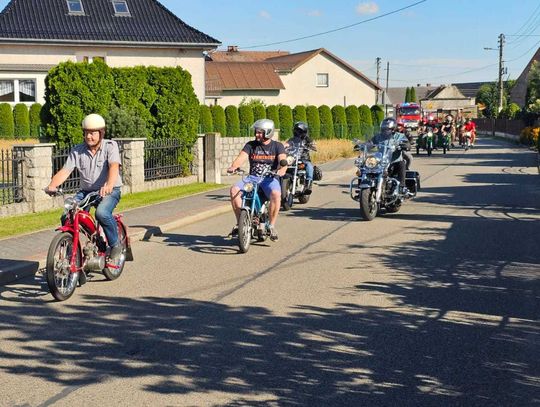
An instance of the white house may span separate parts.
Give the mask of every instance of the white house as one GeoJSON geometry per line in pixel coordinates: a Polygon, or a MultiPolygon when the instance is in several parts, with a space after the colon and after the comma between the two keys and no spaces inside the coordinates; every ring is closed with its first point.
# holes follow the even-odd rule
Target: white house
{"type": "Polygon", "coordinates": [[[49,69],[63,61],[83,62],[101,58],[111,67],[125,67],[141,65],[165,67],[180,66],[190,72],[195,92],[201,103],[205,100],[205,61],[204,52],[215,49],[220,45],[219,41],[187,25],[156,0],[11,0],[0,14],[0,102],[44,103],[45,78],[49,69]]]}

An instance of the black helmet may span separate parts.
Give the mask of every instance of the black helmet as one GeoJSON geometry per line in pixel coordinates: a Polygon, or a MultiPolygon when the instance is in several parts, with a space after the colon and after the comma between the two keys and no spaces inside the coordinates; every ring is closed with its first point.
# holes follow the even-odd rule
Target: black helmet
{"type": "Polygon", "coordinates": [[[380,129],[382,134],[389,134],[393,133],[396,129],[397,125],[395,120],[392,118],[385,118],[381,123],[380,129]]]}
{"type": "Polygon", "coordinates": [[[293,133],[295,137],[304,138],[307,136],[308,132],[308,126],[306,123],[302,122],[296,122],[294,125],[293,129],[293,133]]]}

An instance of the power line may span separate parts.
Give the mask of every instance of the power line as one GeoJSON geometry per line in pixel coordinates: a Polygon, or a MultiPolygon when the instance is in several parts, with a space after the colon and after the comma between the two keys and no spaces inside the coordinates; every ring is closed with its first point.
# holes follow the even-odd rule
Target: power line
{"type": "Polygon", "coordinates": [[[323,32],[305,36],[287,40],[257,45],[245,47],[239,47],[239,49],[250,49],[263,47],[288,43],[319,36],[324,35],[346,29],[379,19],[399,12],[413,7],[428,1],[429,0],[422,0],[417,2],[381,15],[352,24],[323,32]]]}

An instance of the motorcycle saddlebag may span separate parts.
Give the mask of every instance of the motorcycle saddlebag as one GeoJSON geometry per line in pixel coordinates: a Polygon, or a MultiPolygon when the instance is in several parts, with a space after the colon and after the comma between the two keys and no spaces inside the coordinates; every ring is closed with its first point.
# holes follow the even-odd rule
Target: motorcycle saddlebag
{"type": "Polygon", "coordinates": [[[322,171],[318,166],[314,166],[314,172],[313,179],[314,181],[318,181],[322,180],[323,175],[322,171]]]}
{"type": "Polygon", "coordinates": [[[414,194],[416,194],[420,189],[420,174],[416,171],[406,171],[406,187],[414,194]]]}

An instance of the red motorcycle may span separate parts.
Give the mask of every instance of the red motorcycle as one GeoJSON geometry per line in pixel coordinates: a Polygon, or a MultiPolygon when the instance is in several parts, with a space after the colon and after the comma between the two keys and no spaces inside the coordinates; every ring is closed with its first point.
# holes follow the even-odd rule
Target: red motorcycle
{"type": "MultiPolygon", "coordinates": [[[[123,247],[119,262],[115,264],[110,260],[107,250],[107,242],[102,228],[89,211],[92,206],[98,205],[100,198],[99,192],[92,192],[79,202],[72,197],[66,198],[64,202],[65,211],[62,217],[62,225],[55,230],[60,231],[53,239],[49,248],[46,264],[46,278],[51,293],[57,301],[67,300],[72,296],[78,284],[82,286],[87,282],[87,273],[102,273],[107,280],[115,280],[121,275],[126,261],[132,261],[133,257],[126,227],[122,220],[122,215],[114,215],[117,223],[120,243],[123,247]]],[[[58,195],[63,193],[59,190],[55,192],[45,191],[50,195],[58,195]]]]}

